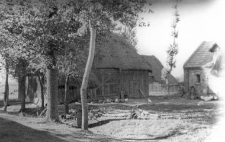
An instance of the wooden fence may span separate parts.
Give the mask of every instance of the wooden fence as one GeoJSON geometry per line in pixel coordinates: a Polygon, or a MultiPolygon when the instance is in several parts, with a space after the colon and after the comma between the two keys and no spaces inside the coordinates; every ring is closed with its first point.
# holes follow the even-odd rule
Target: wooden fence
{"type": "Polygon", "coordinates": [[[168,95],[167,86],[165,84],[161,84],[156,82],[152,82],[154,83],[149,84],[149,96],[160,96],[171,95],[179,93],[180,89],[180,88],[178,84],[170,84],[169,87],[169,93],[168,95]]]}

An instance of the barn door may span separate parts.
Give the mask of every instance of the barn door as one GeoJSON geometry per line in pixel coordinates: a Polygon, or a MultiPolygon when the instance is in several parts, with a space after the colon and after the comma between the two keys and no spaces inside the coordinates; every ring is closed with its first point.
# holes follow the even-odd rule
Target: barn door
{"type": "Polygon", "coordinates": [[[139,83],[138,82],[132,81],[131,83],[131,87],[130,91],[131,89],[131,94],[133,95],[130,95],[134,98],[139,98],[140,96],[139,88],[140,90],[139,83]]]}

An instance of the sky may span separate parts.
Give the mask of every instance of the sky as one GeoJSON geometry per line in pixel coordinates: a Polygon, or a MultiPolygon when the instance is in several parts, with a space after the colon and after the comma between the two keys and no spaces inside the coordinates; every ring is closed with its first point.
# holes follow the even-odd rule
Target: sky
{"type": "MultiPolygon", "coordinates": [[[[220,47],[225,48],[225,40],[223,39],[225,36],[225,0],[183,0],[179,3],[178,8],[179,12],[181,21],[179,22],[177,27],[179,34],[177,41],[179,48],[179,52],[176,59],[176,68],[171,73],[176,77],[183,78],[183,65],[188,58],[201,43],[203,41],[215,41],[220,47]]],[[[139,54],[148,55],[154,55],[161,61],[164,66],[166,66],[166,61],[167,55],[166,51],[173,40],[173,38],[171,35],[172,30],[171,25],[174,18],[173,14],[174,10],[172,7],[176,2],[173,0],[149,0],[153,2],[151,8],[154,12],[154,13],[140,15],[144,17],[147,22],[151,22],[149,27],[137,27],[137,37],[138,41],[137,48],[139,54]]]]}

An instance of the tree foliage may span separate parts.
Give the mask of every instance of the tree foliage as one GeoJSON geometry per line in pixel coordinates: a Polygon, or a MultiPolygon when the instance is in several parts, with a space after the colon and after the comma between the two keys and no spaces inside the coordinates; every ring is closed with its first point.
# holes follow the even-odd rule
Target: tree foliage
{"type": "Polygon", "coordinates": [[[167,68],[163,68],[161,71],[161,79],[164,80],[167,86],[167,91],[169,95],[169,76],[171,73],[174,67],[175,69],[176,65],[176,61],[175,58],[178,53],[178,42],[177,44],[176,40],[178,37],[178,32],[177,27],[179,20],[180,22],[180,20],[179,16],[180,17],[178,9],[178,4],[179,0],[176,0],[176,3],[173,8],[174,10],[174,18],[173,22],[171,26],[172,28],[172,32],[171,36],[173,37],[173,43],[169,45],[169,47],[167,51],[167,68]]]}
{"type": "Polygon", "coordinates": [[[171,73],[172,69],[176,67],[176,62],[175,57],[178,53],[178,43],[176,41],[177,37],[178,39],[178,34],[177,27],[178,23],[180,20],[179,16],[180,17],[178,10],[178,0],[176,2],[176,3],[173,8],[174,8],[174,20],[171,27],[172,27],[173,30],[171,36],[172,34],[173,39],[173,43],[171,44],[170,45],[167,51],[167,64],[169,68],[169,73],[171,73]]]}
{"type": "MultiPolygon", "coordinates": [[[[84,119],[87,119],[87,106],[86,101],[87,85],[94,56],[96,39],[103,35],[113,31],[115,27],[123,25],[129,30],[134,29],[139,24],[140,20],[139,13],[145,12],[145,5],[148,4],[147,0],[68,0],[61,1],[57,0],[2,0],[0,5],[1,7],[1,28],[1,34],[10,46],[5,46],[11,58],[17,59],[22,59],[27,61],[30,69],[33,71],[47,72],[49,78],[47,78],[47,84],[52,85],[48,87],[49,97],[48,95],[49,101],[58,101],[52,93],[57,93],[57,89],[56,84],[52,83],[52,81],[56,81],[58,71],[64,75],[77,74],[80,67],[79,63],[82,62],[84,54],[82,53],[82,48],[86,47],[86,41],[83,45],[81,38],[86,34],[90,35],[90,52],[82,81],[81,94],[83,99],[82,104],[84,119]]],[[[47,114],[52,114],[58,119],[56,116],[57,110],[56,104],[52,105],[53,112],[47,114]]],[[[83,129],[87,129],[88,120],[85,121],[83,129]]],[[[51,107],[48,106],[49,110],[51,111],[51,107]]]]}
{"type": "Polygon", "coordinates": [[[172,32],[171,36],[173,37],[173,43],[169,45],[169,47],[167,51],[167,68],[163,68],[161,72],[161,76],[162,80],[165,80],[167,85],[168,85],[169,81],[168,79],[169,73],[170,75],[172,71],[176,66],[176,62],[175,58],[178,53],[179,49],[178,51],[178,42],[177,44],[176,40],[178,37],[178,32],[177,27],[179,20],[180,22],[180,20],[179,16],[180,17],[178,9],[178,4],[179,0],[176,0],[176,4],[173,6],[174,12],[174,18],[173,22],[171,26],[172,28],[172,32]]]}
{"type": "MultiPolygon", "coordinates": [[[[56,69],[56,73],[53,78],[57,78],[58,62],[59,56],[63,54],[66,47],[68,45],[75,41],[76,37],[82,36],[85,31],[83,27],[82,21],[74,12],[73,7],[70,6],[63,2],[58,1],[36,0],[14,0],[10,1],[6,0],[1,3],[1,13],[2,17],[1,26],[1,36],[5,37],[9,41],[5,43],[9,43],[13,46],[5,46],[7,51],[10,52],[10,57],[16,59],[22,59],[27,61],[29,65],[30,71],[34,71],[45,72],[49,69],[56,69]]],[[[80,53],[75,57],[79,58],[80,53]]],[[[54,85],[54,83],[48,83],[54,85]]],[[[57,106],[57,100],[55,103],[57,106]]],[[[58,107],[52,107],[56,109],[58,107]]],[[[58,79],[51,79],[56,80],[58,79]]]]}

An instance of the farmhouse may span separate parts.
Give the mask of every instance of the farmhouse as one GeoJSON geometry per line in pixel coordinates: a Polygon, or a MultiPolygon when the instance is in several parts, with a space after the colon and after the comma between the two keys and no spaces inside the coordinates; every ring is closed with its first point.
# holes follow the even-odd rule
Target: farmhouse
{"type": "MultiPolygon", "coordinates": [[[[152,72],[149,76],[150,80],[149,85],[149,95],[151,96],[166,95],[167,93],[167,89],[165,83],[165,81],[161,79],[161,70],[163,69],[163,65],[162,64],[154,55],[150,56],[142,55],[142,57],[152,68],[152,72]]],[[[170,74],[168,80],[169,86],[169,90],[170,94],[174,94],[179,92],[179,89],[178,82],[173,75],[170,74]]]]}
{"type": "Polygon", "coordinates": [[[199,46],[189,58],[185,63],[183,67],[184,69],[184,78],[185,90],[189,92],[191,87],[195,87],[196,90],[198,95],[205,95],[214,94],[211,89],[210,89],[208,80],[210,69],[211,67],[208,68],[207,66],[212,63],[213,59],[214,57],[215,59],[216,52],[215,52],[218,47],[219,49],[219,47],[216,43],[212,42],[208,42],[204,41],[199,46]]]}

